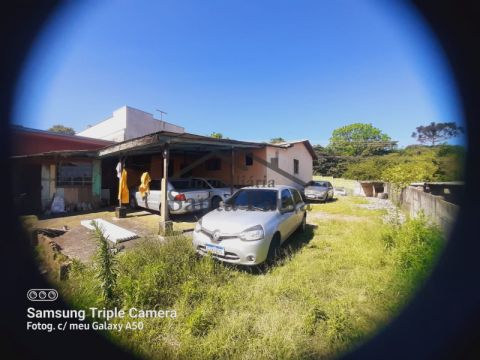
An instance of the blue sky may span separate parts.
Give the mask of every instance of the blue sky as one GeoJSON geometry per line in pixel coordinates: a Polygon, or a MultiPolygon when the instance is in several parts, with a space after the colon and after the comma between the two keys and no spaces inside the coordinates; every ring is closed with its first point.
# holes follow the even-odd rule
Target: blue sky
{"type": "Polygon", "coordinates": [[[315,144],[326,145],[333,129],[355,122],[373,123],[403,146],[415,142],[410,136],[415,127],[432,122],[463,121],[456,89],[443,53],[417,13],[405,5],[395,1],[318,0],[204,0],[118,1],[91,2],[66,6],[54,17],[33,48],[18,87],[14,118],[16,123],[42,129],[60,123],[79,131],[110,116],[112,111],[124,105],[129,105],[151,113],[160,108],[168,113],[164,120],[184,126],[189,133],[208,134],[216,130],[233,139],[262,141],[279,136],[292,140],[306,138],[315,144]]]}

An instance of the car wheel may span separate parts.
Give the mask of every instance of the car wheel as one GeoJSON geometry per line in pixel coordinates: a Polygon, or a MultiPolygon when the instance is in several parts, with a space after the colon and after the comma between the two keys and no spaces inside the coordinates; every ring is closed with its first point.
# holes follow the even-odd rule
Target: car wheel
{"type": "Polygon", "coordinates": [[[211,209],[217,209],[219,206],[221,201],[222,201],[220,197],[216,196],[212,198],[211,203],[211,209]]]}
{"type": "Polygon", "coordinates": [[[270,244],[267,256],[267,264],[271,264],[279,257],[280,253],[280,234],[277,232],[273,237],[270,244]]]}
{"type": "Polygon", "coordinates": [[[129,204],[131,209],[137,209],[138,207],[138,205],[135,198],[133,197],[131,197],[130,200],[129,204]]]}

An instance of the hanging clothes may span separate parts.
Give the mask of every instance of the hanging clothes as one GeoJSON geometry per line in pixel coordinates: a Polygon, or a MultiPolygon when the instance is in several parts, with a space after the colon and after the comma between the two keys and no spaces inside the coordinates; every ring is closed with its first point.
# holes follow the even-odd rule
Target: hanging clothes
{"type": "Polygon", "coordinates": [[[123,204],[129,203],[129,193],[127,181],[127,173],[126,169],[123,169],[119,183],[119,188],[118,199],[122,205],[123,204]]]}
{"type": "Polygon", "coordinates": [[[115,167],[116,171],[117,177],[119,179],[121,178],[122,168],[122,163],[120,160],[117,164],[116,169],[115,167]]]}
{"type": "Polygon", "coordinates": [[[141,198],[144,199],[144,197],[150,193],[150,184],[151,180],[150,176],[148,172],[144,172],[141,176],[141,183],[139,187],[139,191],[141,195],[141,198]]]}

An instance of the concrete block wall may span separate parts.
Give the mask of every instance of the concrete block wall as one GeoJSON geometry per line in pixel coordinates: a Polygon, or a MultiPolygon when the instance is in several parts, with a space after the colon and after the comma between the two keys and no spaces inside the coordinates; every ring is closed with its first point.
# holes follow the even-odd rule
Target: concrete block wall
{"type": "Polygon", "coordinates": [[[403,190],[401,194],[397,196],[390,190],[392,186],[389,186],[389,191],[390,197],[394,200],[399,201],[401,205],[412,217],[416,217],[421,211],[436,224],[446,233],[448,234],[452,227],[456,219],[458,213],[459,207],[452,203],[445,201],[442,197],[423,192],[421,189],[417,189],[413,187],[408,187],[403,190]]]}

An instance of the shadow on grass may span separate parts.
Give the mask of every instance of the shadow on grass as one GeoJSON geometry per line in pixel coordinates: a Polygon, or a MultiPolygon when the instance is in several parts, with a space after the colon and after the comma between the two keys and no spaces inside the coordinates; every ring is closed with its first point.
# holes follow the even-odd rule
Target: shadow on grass
{"type": "Polygon", "coordinates": [[[305,232],[302,233],[297,231],[290,236],[280,247],[280,253],[274,261],[270,263],[265,262],[265,263],[253,266],[241,265],[226,263],[224,263],[219,260],[215,260],[222,263],[227,268],[255,275],[262,275],[275,268],[285,265],[299,251],[313,239],[317,225],[307,224],[306,227],[305,232]]]}
{"type": "Polygon", "coordinates": [[[305,203],[308,205],[309,204],[321,204],[330,203],[338,201],[338,198],[335,197],[327,201],[318,200],[306,199],[305,203]]]}
{"type": "MultiPolygon", "coordinates": [[[[169,216],[171,221],[178,222],[195,223],[205,214],[211,210],[203,210],[192,213],[180,214],[170,214],[169,216]]],[[[128,217],[132,218],[145,216],[152,215],[160,215],[159,211],[149,209],[141,208],[136,209],[128,209],[128,217]]]]}
{"type": "Polygon", "coordinates": [[[37,216],[38,220],[44,220],[58,218],[64,218],[76,216],[81,215],[92,214],[104,212],[111,212],[115,211],[115,207],[109,206],[107,207],[103,207],[101,208],[88,210],[59,213],[41,214],[37,216]]]}

